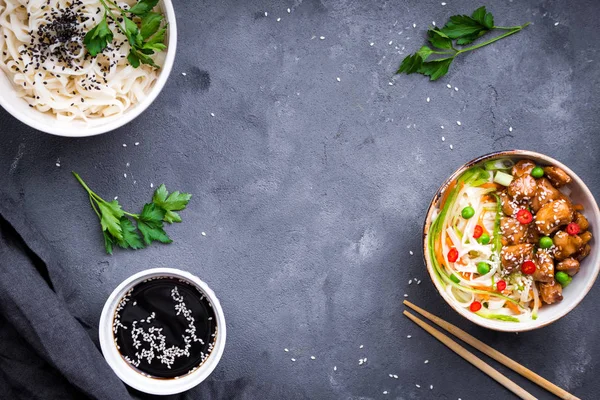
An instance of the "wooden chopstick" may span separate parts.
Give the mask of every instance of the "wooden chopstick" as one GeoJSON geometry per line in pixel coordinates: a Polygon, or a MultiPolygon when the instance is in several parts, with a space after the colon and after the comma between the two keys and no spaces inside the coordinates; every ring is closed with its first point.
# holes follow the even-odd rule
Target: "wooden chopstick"
{"type": "Polygon", "coordinates": [[[537,398],[532,395],[521,387],[506,377],[498,371],[450,338],[446,335],[409,312],[405,310],[403,314],[444,344],[466,360],[502,385],[522,399],[527,400],[537,400],[537,398]]]}
{"type": "Polygon", "coordinates": [[[477,339],[454,325],[447,322],[410,302],[405,300],[404,304],[431,321],[460,339],[493,359],[497,361],[547,390],[562,399],[567,400],[580,400],[579,398],[561,388],[520,364],[477,339]]]}

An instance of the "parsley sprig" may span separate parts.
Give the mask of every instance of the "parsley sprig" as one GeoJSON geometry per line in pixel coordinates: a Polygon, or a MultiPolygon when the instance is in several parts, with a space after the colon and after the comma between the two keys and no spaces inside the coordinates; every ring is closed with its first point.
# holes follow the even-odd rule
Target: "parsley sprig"
{"type": "Polygon", "coordinates": [[[429,29],[427,33],[429,42],[433,48],[426,45],[421,47],[417,52],[406,57],[402,62],[396,74],[404,73],[408,74],[419,73],[429,77],[433,81],[446,75],[452,62],[457,56],[480,48],[519,32],[531,23],[516,26],[495,26],[493,15],[486,10],[484,5],[473,12],[472,16],[462,15],[452,15],[444,27],[429,29]],[[470,44],[493,30],[501,30],[506,32],[489,40],[470,47],[457,47],[470,44]],[[435,59],[430,59],[431,56],[436,57],[435,59]]]}
{"type": "Polygon", "coordinates": [[[114,244],[124,249],[141,249],[155,241],[163,243],[171,243],[172,241],[164,230],[164,222],[171,223],[182,221],[178,211],[185,209],[192,195],[177,191],[169,193],[163,183],[155,191],[151,203],[145,204],[140,214],[135,214],[124,211],[116,199],[108,202],[92,191],[77,173],[73,172],[75,177],[88,193],[90,204],[100,220],[103,233],[106,252],[112,254],[114,244]],[[138,229],[134,225],[132,221],[136,223],[138,229]]]}
{"type": "Polygon", "coordinates": [[[150,56],[167,48],[164,42],[168,24],[163,25],[164,15],[151,11],[158,5],[158,0],[141,0],[128,10],[121,9],[113,0],[99,0],[105,10],[102,20],[85,35],[83,42],[90,55],[94,57],[108,47],[113,39],[113,33],[110,29],[107,18],[111,19],[122,33],[126,36],[130,46],[130,51],[127,58],[130,64],[136,68],[141,64],[147,64],[159,69],[159,67],[150,56]],[[115,11],[119,13],[119,16],[115,15],[115,11]]]}

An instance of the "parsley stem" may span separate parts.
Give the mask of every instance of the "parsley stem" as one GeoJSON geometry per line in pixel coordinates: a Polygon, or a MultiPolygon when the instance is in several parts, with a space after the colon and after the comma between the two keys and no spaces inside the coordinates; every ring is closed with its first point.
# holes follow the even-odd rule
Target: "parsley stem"
{"type": "Polygon", "coordinates": [[[531,23],[527,23],[523,25],[516,27],[512,30],[505,33],[485,42],[469,47],[460,50],[455,54],[459,55],[458,54],[474,50],[488,45],[492,43],[497,41],[514,34],[520,31],[525,27],[529,25],[531,23]]]}
{"type": "Polygon", "coordinates": [[[93,209],[97,215],[100,220],[102,219],[99,210],[97,208],[96,203],[95,205],[94,200],[91,195],[89,197],[90,203],[93,209]]]}
{"type": "MultiPolygon", "coordinates": [[[[100,2],[113,20],[115,24],[116,24],[123,34],[127,34],[125,29],[119,22],[117,17],[113,13],[111,8],[106,4],[105,0],[100,0],[99,0],[100,2]]],[[[115,3],[109,0],[106,0],[107,1],[112,5],[113,5],[120,10],[119,11],[123,14],[123,10],[115,3]]]]}
{"type": "Polygon", "coordinates": [[[124,214],[133,218],[137,220],[138,218],[139,220],[140,215],[138,214],[134,214],[124,211],[123,212],[124,214]]]}

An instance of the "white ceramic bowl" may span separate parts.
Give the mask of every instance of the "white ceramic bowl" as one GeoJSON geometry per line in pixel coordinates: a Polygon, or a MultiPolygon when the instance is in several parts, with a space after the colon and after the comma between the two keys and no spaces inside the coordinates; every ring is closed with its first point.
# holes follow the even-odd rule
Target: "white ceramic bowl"
{"type": "Polygon", "coordinates": [[[167,395],[179,393],[190,389],[196,386],[206,379],[216,367],[223,353],[226,341],[226,328],[224,314],[220,303],[215,294],[206,283],[190,273],[181,270],[170,268],[156,268],[139,272],[122,282],[111,294],[105,304],[101,316],[99,326],[99,340],[104,357],[117,376],[128,385],[142,392],[158,395],[167,395]],[[145,376],[136,371],[124,360],[114,344],[113,319],[119,302],[128,290],[146,279],[161,276],[166,276],[184,279],[196,285],[199,290],[204,293],[212,305],[216,318],[218,330],[214,347],[209,356],[199,368],[188,375],[175,379],[156,379],[145,376]]]}
{"type": "Polygon", "coordinates": [[[0,105],[17,119],[35,129],[55,135],[69,137],[85,137],[105,133],[123,126],[137,117],[154,101],[164,86],[171,71],[174,61],[176,50],[177,37],[176,18],[171,0],[160,0],[159,4],[168,21],[167,46],[165,61],[160,70],[159,76],[145,99],[127,110],[121,115],[103,118],[88,122],[79,120],[69,121],[59,121],[49,114],[42,113],[33,108],[29,107],[27,103],[17,96],[15,89],[4,72],[0,69],[0,105]]]}
{"type": "Polygon", "coordinates": [[[424,227],[424,256],[428,272],[436,288],[447,303],[456,311],[469,320],[481,326],[499,331],[516,332],[536,329],[547,325],[563,317],[580,303],[594,284],[600,270],[600,252],[598,248],[598,241],[594,238],[600,234],[600,213],[596,202],[591,192],[580,178],[571,170],[563,164],[548,156],[536,152],[521,150],[510,150],[484,155],[465,164],[452,174],[440,188],[434,197],[428,209],[424,227]],[[590,244],[592,248],[590,254],[582,261],[579,273],[574,276],[572,281],[563,291],[563,298],[561,302],[550,305],[545,305],[541,308],[537,319],[520,323],[486,319],[471,312],[467,309],[456,304],[446,292],[436,276],[430,258],[428,248],[428,233],[432,218],[449,184],[456,179],[467,169],[482,162],[502,158],[509,158],[515,160],[527,158],[536,162],[541,165],[554,165],[560,167],[572,177],[573,181],[568,187],[572,190],[570,197],[574,203],[582,204],[585,209],[583,213],[590,222],[590,230],[594,236],[590,244]]]}

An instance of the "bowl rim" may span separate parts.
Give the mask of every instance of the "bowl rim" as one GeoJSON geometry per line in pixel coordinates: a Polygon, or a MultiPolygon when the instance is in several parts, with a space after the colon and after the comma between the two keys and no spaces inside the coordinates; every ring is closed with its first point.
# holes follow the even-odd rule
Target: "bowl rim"
{"type": "Polygon", "coordinates": [[[432,267],[428,250],[428,236],[432,217],[438,202],[451,182],[458,178],[464,171],[473,166],[487,160],[505,157],[535,158],[559,167],[567,172],[590,200],[593,209],[591,211],[596,221],[600,221],[600,211],[593,195],[587,186],[579,176],[568,167],[559,161],[547,155],[527,150],[514,149],[493,152],[475,158],[462,165],[445,180],[433,197],[428,207],[423,227],[423,256],[429,276],[438,292],[450,307],[473,323],[489,329],[505,332],[522,332],[542,328],[560,319],[577,307],[593,286],[600,272],[600,261],[593,265],[593,274],[583,290],[578,293],[573,304],[543,323],[535,321],[518,323],[503,321],[494,321],[479,317],[454,304],[438,280],[432,267]]]}
{"type": "MultiPolygon", "coordinates": [[[[113,117],[106,117],[108,122],[101,124],[89,126],[84,125],[76,129],[70,130],[68,134],[64,133],[64,128],[46,124],[41,120],[30,114],[22,112],[10,102],[12,101],[0,93],[0,106],[15,118],[26,125],[39,131],[57,136],[66,137],[88,137],[98,135],[112,131],[121,127],[132,121],[145,111],[154,101],[162,90],[168,79],[173,66],[177,47],[177,27],[175,14],[173,5],[171,0],[160,0],[159,4],[166,16],[168,22],[167,45],[168,46],[164,63],[161,68],[157,79],[145,98],[140,102],[119,116],[113,117]]],[[[103,118],[99,118],[94,122],[101,122],[103,118]]],[[[0,75],[7,75],[0,70],[0,75]]],[[[12,86],[12,81],[8,83],[12,86]]]]}
{"type": "Polygon", "coordinates": [[[126,384],[145,393],[157,395],[168,395],[180,393],[193,388],[207,379],[217,366],[223,354],[226,342],[226,324],[223,309],[216,295],[205,282],[189,272],[173,268],[154,268],[141,271],[127,278],[115,288],[104,304],[98,327],[100,347],[106,361],[116,375],[126,384]],[[196,285],[202,293],[204,293],[212,305],[217,323],[218,332],[213,350],[200,367],[188,375],[172,379],[157,379],[145,376],[134,370],[123,358],[114,344],[113,325],[113,317],[119,302],[129,289],[149,278],[166,276],[184,279],[196,285]]]}

